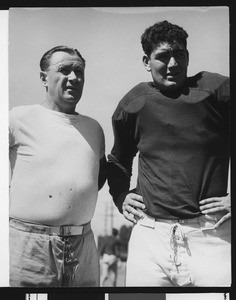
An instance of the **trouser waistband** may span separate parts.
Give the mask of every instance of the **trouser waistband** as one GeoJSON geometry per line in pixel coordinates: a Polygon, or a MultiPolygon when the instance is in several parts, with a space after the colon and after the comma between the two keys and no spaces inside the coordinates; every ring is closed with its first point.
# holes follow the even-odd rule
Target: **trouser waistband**
{"type": "Polygon", "coordinates": [[[167,219],[155,218],[143,213],[143,215],[144,217],[138,221],[139,224],[148,227],[153,228],[155,227],[155,223],[161,222],[166,223],[171,225],[175,224],[186,225],[196,225],[198,224],[202,229],[203,230],[214,229],[217,222],[218,221],[216,217],[213,216],[211,217],[204,215],[202,215],[198,217],[190,219],[167,219]]]}
{"type": "Polygon", "coordinates": [[[81,225],[76,225],[74,226],[70,225],[54,226],[50,226],[31,223],[26,222],[14,218],[10,218],[10,226],[23,231],[42,234],[51,235],[63,236],[67,236],[82,235],[88,232],[91,228],[91,222],[81,225]]]}

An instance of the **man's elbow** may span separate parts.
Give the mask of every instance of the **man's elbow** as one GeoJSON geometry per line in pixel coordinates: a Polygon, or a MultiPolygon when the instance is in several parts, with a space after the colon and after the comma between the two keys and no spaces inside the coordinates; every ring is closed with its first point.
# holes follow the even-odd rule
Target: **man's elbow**
{"type": "Polygon", "coordinates": [[[105,155],[104,156],[100,161],[100,164],[98,180],[98,190],[102,189],[102,188],[104,185],[107,179],[108,174],[106,173],[108,173],[107,168],[107,161],[105,155]]]}

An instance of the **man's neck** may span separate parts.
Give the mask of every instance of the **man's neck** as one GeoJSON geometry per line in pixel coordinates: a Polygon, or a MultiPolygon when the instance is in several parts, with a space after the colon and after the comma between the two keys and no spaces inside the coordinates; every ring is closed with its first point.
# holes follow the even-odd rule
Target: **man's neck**
{"type": "Polygon", "coordinates": [[[43,106],[54,111],[55,111],[67,114],[72,114],[77,115],[79,114],[75,111],[75,107],[69,108],[67,109],[63,108],[63,109],[47,98],[40,104],[43,106]]]}

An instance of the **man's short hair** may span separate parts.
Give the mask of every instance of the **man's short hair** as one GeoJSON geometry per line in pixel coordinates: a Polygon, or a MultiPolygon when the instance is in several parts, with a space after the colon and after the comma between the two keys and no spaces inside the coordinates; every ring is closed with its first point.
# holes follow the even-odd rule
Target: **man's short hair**
{"type": "Polygon", "coordinates": [[[188,35],[186,31],[181,27],[177,25],[170,23],[169,22],[165,20],[166,21],[159,22],[150,27],[145,30],[141,37],[141,42],[144,53],[149,57],[158,44],[162,42],[169,42],[178,41],[182,42],[186,50],[187,48],[187,39],[188,35]]]}
{"type": "Polygon", "coordinates": [[[82,60],[84,65],[85,65],[85,60],[82,56],[81,54],[77,49],[65,46],[56,46],[46,52],[42,57],[40,61],[40,67],[41,71],[46,71],[50,65],[50,59],[53,54],[53,53],[57,52],[61,52],[62,51],[68,53],[72,55],[76,55],[82,60]]]}

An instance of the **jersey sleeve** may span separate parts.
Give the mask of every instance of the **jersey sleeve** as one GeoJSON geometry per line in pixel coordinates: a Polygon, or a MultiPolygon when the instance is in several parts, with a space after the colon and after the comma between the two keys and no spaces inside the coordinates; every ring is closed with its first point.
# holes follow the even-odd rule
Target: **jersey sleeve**
{"type": "Polygon", "coordinates": [[[114,144],[111,152],[108,156],[108,182],[110,194],[112,195],[114,201],[120,212],[122,211],[122,205],[124,201],[125,197],[129,192],[131,176],[132,176],[132,166],[133,160],[137,152],[137,147],[135,142],[134,133],[134,122],[129,114],[119,105],[118,106],[112,117],[112,122],[114,137],[114,144]]]}
{"type": "Polygon", "coordinates": [[[103,158],[105,155],[105,138],[104,133],[102,127],[101,129],[101,146],[100,155],[100,159],[104,159],[103,158]]]}
{"type": "Polygon", "coordinates": [[[228,77],[224,77],[222,76],[223,81],[216,90],[216,94],[218,99],[220,103],[225,103],[230,101],[230,81],[228,77]]]}
{"type": "Polygon", "coordinates": [[[205,79],[203,88],[206,90],[208,90],[210,94],[214,97],[216,108],[222,119],[222,123],[224,128],[228,133],[230,129],[230,81],[229,77],[216,73],[204,72],[203,74],[205,79]]]}
{"type": "Polygon", "coordinates": [[[216,90],[216,96],[219,102],[220,108],[220,112],[222,117],[225,130],[228,132],[230,131],[230,81],[228,77],[223,77],[222,75],[222,81],[223,81],[216,90]]]}

